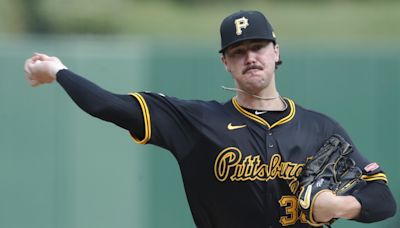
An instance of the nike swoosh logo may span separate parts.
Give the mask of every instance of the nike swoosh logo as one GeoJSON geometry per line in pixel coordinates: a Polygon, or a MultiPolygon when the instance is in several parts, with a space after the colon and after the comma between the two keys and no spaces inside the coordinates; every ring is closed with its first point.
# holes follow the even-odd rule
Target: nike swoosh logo
{"type": "Polygon", "coordinates": [[[266,113],[266,111],[255,111],[255,115],[260,115],[266,113]]]}
{"type": "Polygon", "coordinates": [[[227,127],[228,130],[234,130],[246,127],[246,125],[232,125],[232,123],[229,123],[227,127]]]}
{"type": "MultiPolygon", "coordinates": [[[[310,200],[312,189],[312,185],[309,185],[306,190],[305,194],[304,195],[304,199],[301,199],[301,197],[299,197],[299,203],[302,208],[307,209],[310,207],[310,200]]],[[[301,196],[304,190],[303,188],[300,194],[300,196],[301,196]]]]}

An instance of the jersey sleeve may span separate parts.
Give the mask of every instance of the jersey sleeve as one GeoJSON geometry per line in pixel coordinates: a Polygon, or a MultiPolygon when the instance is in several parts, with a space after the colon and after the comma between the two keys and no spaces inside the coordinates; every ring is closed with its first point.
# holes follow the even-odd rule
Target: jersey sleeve
{"type": "Polygon", "coordinates": [[[76,74],[71,71],[65,69],[57,72],[57,81],[63,88],[74,102],[84,111],[92,116],[112,123],[131,132],[135,132],[135,135],[142,137],[143,127],[143,123],[141,113],[138,102],[134,101],[131,96],[124,94],[116,94],[104,89],[92,82],[79,75],[76,74]]]}
{"type": "Polygon", "coordinates": [[[359,216],[355,220],[360,222],[367,223],[375,222],[380,221],[386,219],[395,215],[397,206],[394,198],[389,188],[385,183],[375,181],[371,181],[366,183],[368,184],[360,190],[353,193],[353,195],[360,203],[362,208],[359,216]]]}
{"type": "Polygon", "coordinates": [[[130,95],[138,101],[142,112],[144,124],[144,137],[140,138],[131,133],[131,135],[136,143],[143,144],[151,144],[156,145],[171,151],[178,160],[182,159],[195,146],[199,139],[202,126],[204,122],[202,105],[205,103],[201,101],[194,101],[182,100],[160,94],[145,92],[141,92],[139,93],[131,93],[130,95]]]}

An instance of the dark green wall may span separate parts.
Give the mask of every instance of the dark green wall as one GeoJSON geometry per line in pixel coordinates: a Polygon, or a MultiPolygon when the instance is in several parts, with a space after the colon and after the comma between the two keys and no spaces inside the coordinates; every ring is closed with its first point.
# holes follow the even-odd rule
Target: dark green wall
{"type": "MultiPolygon", "coordinates": [[[[221,90],[220,85],[233,86],[232,80],[222,67],[215,47],[198,44],[194,46],[184,43],[159,43],[143,40],[123,38],[96,38],[81,36],[67,39],[38,37],[30,39],[1,40],[0,45],[0,154],[0,227],[59,228],[146,227],[194,227],[186,199],[177,163],[169,152],[150,145],[143,146],[134,144],[126,131],[93,118],[81,111],[69,99],[59,85],[47,85],[33,89],[25,82],[22,62],[36,50],[59,56],[67,66],[103,87],[118,93],[127,93],[133,91],[149,90],[187,99],[216,99],[224,102],[234,94],[221,90]]],[[[387,50],[317,46],[300,48],[289,44],[281,46],[283,63],[277,74],[278,87],[282,95],[289,97],[304,106],[327,114],[339,121],[350,134],[358,147],[367,157],[383,166],[390,180],[389,184],[398,201],[400,201],[400,181],[398,177],[400,155],[398,146],[400,123],[398,119],[400,109],[397,100],[400,96],[400,48],[387,50]]],[[[363,225],[340,220],[337,227],[400,227],[400,216],[383,222],[370,225],[363,225]]]]}

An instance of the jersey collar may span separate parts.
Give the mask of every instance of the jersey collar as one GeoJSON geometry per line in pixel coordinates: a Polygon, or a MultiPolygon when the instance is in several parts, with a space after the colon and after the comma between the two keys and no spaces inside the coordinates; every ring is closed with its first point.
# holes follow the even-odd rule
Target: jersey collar
{"type": "Polygon", "coordinates": [[[242,114],[248,118],[252,119],[252,120],[257,122],[268,127],[270,129],[279,125],[281,125],[288,122],[292,119],[294,118],[296,110],[295,105],[295,104],[291,99],[285,98],[286,101],[288,101],[288,103],[290,110],[289,114],[276,122],[274,124],[270,125],[267,121],[260,117],[250,112],[249,112],[240,106],[237,101],[236,97],[232,97],[232,102],[235,108],[242,114]]]}

